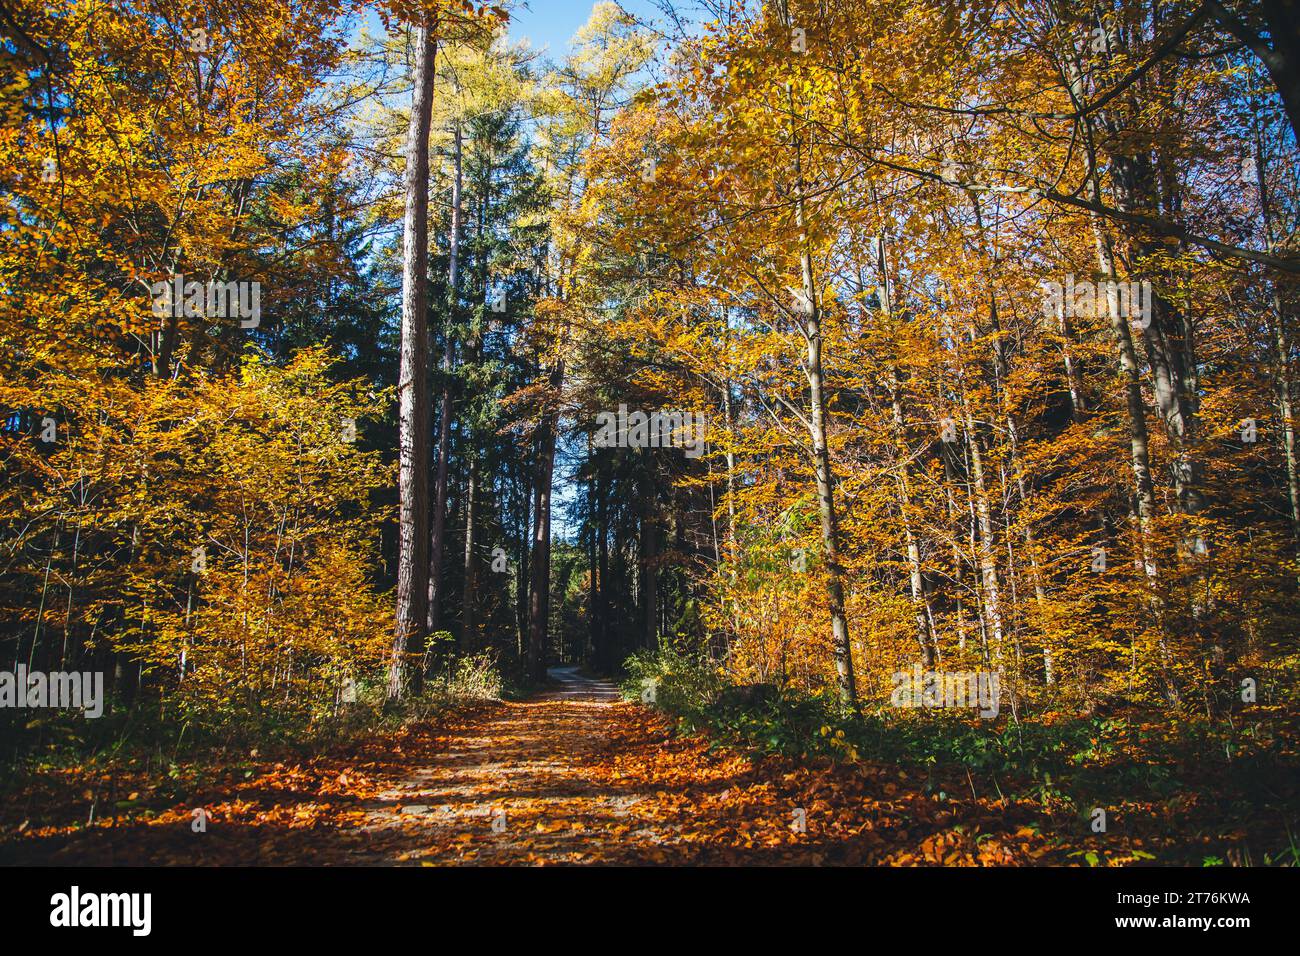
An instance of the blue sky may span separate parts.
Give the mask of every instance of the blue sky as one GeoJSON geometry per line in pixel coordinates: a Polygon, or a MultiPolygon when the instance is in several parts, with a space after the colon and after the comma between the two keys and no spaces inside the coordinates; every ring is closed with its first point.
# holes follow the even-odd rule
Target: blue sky
{"type": "MultiPolygon", "coordinates": [[[[549,47],[551,58],[559,60],[568,49],[569,41],[590,16],[597,0],[521,0],[513,10],[509,33],[513,40],[528,38],[535,49],[549,47]]],[[[648,0],[620,0],[624,9],[636,16],[657,20],[657,8],[648,0]]]]}
{"type": "MultiPolygon", "coordinates": [[[[598,0],[517,0],[512,10],[509,35],[515,41],[527,38],[535,50],[547,49],[549,57],[554,60],[561,60],[568,49],[570,40],[589,18],[592,10],[598,0]]],[[[634,15],[652,21],[659,19],[659,9],[649,0],[620,0],[621,6],[634,15]]],[[[358,29],[363,26],[377,36],[383,29],[377,12],[370,10],[362,16],[358,24],[358,29]]]]}

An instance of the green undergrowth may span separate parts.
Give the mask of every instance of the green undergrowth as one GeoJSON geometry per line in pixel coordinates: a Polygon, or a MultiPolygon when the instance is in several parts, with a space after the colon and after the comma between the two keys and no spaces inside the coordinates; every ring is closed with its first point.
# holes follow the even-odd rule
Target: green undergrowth
{"type": "Polygon", "coordinates": [[[306,716],[300,711],[277,708],[274,701],[258,700],[239,707],[189,708],[161,699],[107,700],[101,717],[89,720],[79,712],[58,710],[11,710],[0,715],[0,765],[14,771],[95,765],[109,766],[124,758],[136,763],[142,758],[161,766],[191,759],[221,759],[252,750],[308,753],[371,734],[429,720],[457,708],[513,696],[519,690],[488,655],[448,655],[430,662],[422,689],[396,702],[387,700],[386,673],[364,674],[333,706],[306,716]]]}
{"type": "Polygon", "coordinates": [[[1095,807],[1137,809],[1165,827],[1197,832],[1202,811],[1218,836],[1252,829],[1269,820],[1274,832],[1266,862],[1300,863],[1292,834],[1300,834],[1296,807],[1300,781],[1296,719],[1281,705],[1243,709],[1214,721],[1194,712],[1141,709],[1090,715],[1021,710],[1017,718],[1004,707],[997,718],[979,719],[970,711],[894,708],[878,702],[864,702],[856,714],[845,709],[831,693],[809,694],[785,686],[731,686],[708,659],[666,650],[656,655],[638,654],[627,661],[623,692],[676,718],[683,731],[707,733],[715,744],[806,761],[831,761],[850,766],[878,765],[907,770],[927,791],[941,798],[959,791],[1038,805],[1048,814],[1085,816],[1095,807]]]}

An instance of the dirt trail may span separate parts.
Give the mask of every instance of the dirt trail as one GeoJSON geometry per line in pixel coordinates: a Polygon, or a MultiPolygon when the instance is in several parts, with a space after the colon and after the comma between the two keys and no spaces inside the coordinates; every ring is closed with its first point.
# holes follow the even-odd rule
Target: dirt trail
{"type": "Polygon", "coordinates": [[[671,839],[671,827],[655,828],[655,817],[643,818],[635,811],[642,797],[611,784],[593,769],[619,760],[616,753],[640,749],[629,745],[626,720],[634,706],[622,702],[616,685],[579,675],[577,668],[553,668],[547,673],[559,685],[526,702],[505,704],[491,717],[448,739],[447,749],[434,755],[430,762],[366,807],[368,818],[361,830],[389,837],[394,829],[401,833],[401,844],[416,844],[398,854],[399,860],[446,862],[445,856],[487,863],[530,862],[582,862],[611,856],[610,850],[629,842],[662,843],[671,839]]]}
{"type": "MultiPolygon", "coordinates": [[[[703,738],[675,736],[664,718],[622,699],[615,685],[581,676],[575,667],[550,670],[554,687],[529,701],[504,704],[444,737],[421,767],[365,805],[365,821],[356,829],[372,842],[348,861],[384,864],[803,864],[936,861],[938,856],[962,857],[969,839],[942,832],[945,821],[930,797],[875,776],[874,782],[897,798],[863,800],[859,788],[872,785],[859,776],[850,787],[840,773],[710,747],[703,738]]],[[[985,848],[986,862],[1013,862],[997,841],[985,848]]]]}
{"type": "MultiPolygon", "coordinates": [[[[673,731],[667,719],[620,698],[615,687],[565,668],[553,670],[554,688],[528,701],[492,703],[457,715],[440,724],[409,727],[300,762],[234,766],[179,804],[159,796],[151,809],[86,825],[76,790],[32,801],[32,825],[0,827],[0,860],[17,863],[246,865],[647,864],[803,864],[1031,862],[1043,852],[1025,840],[973,839],[980,822],[990,831],[1016,829],[1013,812],[937,803],[897,767],[867,767],[855,772],[743,755],[673,731]],[[58,807],[66,820],[36,820],[40,802],[58,807]],[[205,832],[195,832],[192,820],[198,807],[210,814],[205,832]],[[952,826],[964,814],[966,827],[952,826]]],[[[142,785],[121,779],[120,790],[142,785]]]]}

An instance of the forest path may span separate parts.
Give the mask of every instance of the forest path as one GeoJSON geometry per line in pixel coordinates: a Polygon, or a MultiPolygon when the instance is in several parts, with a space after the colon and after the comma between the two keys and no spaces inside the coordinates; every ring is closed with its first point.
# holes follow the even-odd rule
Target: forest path
{"type": "Polygon", "coordinates": [[[525,702],[504,703],[493,715],[452,735],[430,762],[367,805],[368,819],[361,829],[379,836],[386,846],[370,862],[580,863],[603,854],[630,835],[661,842],[670,835],[659,832],[634,811],[641,797],[611,784],[602,771],[619,763],[619,752],[631,750],[624,719],[632,705],[624,704],[615,684],[582,675],[577,667],[558,667],[547,671],[554,685],[525,702]]]}
{"type": "Polygon", "coordinates": [[[924,777],[895,767],[864,766],[856,770],[747,755],[675,731],[669,719],[621,698],[613,685],[562,667],[553,671],[554,686],[528,700],[476,705],[429,722],[373,735],[310,758],[276,762],[253,751],[178,800],[162,786],[114,775],[113,792],[139,807],[85,827],[86,807],[78,804],[80,781],[27,806],[31,826],[0,826],[0,860],[23,863],[241,865],[752,864],[1034,862],[1044,848],[1030,845],[1025,832],[1007,840],[1022,814],[987,806],[938,803],[922,789],[924,777]],[[39,803],[55,808],[66,821],[40,820],[39,803]],[[194,819],[199,807],[208,813],[206,828],[196,833],[194,819]]]}
{"type": "Polygon", "coordinates": [[[449,734],[426,764],[369,803],[361,830],[375,841],[359,863],[402,864],[767,863],[821,863],[826,855],[819,843],[794,826],[794,804],[773,799],[775,787],[751,760],[737,754],[710,750],[702,740],[675,736],[665,719],[623,699],[615,684],[583,675],[576,666],[549,669],[553,686],[523,702],[502,704],[490,714],[449,734]]]}
{"type": "MultiPolygon", "coordinates": [[[[931,798],[897,792],[897,802],[862,799],[861,789],[871,784],[859,777],[853,787],[838,773],[712,747],[703,738],[678,736],[663,717],[622,699],[615,684],[583,676],[575,666],[550,669],[553,686],[525,702],[503,704],[489,715],[449,734],[429,761],[368,805],[361,830],[377,841],[361,862],[416,865],[473,864],[811,864],[904,861],[898,841],[913,849],[929,834],[931,844],[913,857],[966,856],[950,842],[935,839],[931,798]]],[[[893,783],[882,783],[890,794],[904,789],[893,783]]]]}
{"type": "Polygon", "coordinates": [[[599,702],[615,702],[622,698],[618,687],[610,681],[589,677],[581,673],[580,668],[575,665],[566,665],[547,669],[548,676],[558,687],[544,691],[538,695],[539,699],[599,702]]]}

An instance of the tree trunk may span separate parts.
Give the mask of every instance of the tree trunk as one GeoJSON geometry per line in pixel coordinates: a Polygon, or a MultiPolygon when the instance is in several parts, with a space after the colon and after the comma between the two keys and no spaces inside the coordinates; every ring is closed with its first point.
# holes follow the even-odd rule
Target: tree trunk
{"type": "MultiPolygon", "coordinates": [[[[1006,425],[1007,449],[1021,507],[1026,508],[1029,503],[1023,468],[1019,453],[1018,429],[1016,425],[1012,400],[1008,392],[1011,366],[997,302],[996,287],[998,259],[990,247],[985,229],[979,198],[973,194],[971,199],[982,249],[991,260],[988,312],[990,328],[994,334],[991,344],[996,398],[1006,425]]],[[[1045,604],[1046,594],[1038,559],[1032,521],[1025,521],[1022,529],[1036,603],[1041,610],[1045,604]]],[[[1004,500],[1004,523],[1008,552],[1008,577],[1013,591],[1011,605],[1014,609],[1018,604],[1014,591],[1016,578],[1010,527],[1010,509],[1004,500]]],[[[1082,386],[1070,381],[1072,420],[1078,421],[1081,409],[1082,386]]],[[[1051,650],[1044,645],[1042,649],[1045,683],[1049,685],[1055,680],[1051,650]]],[[[1073,364],[1068,345],[1063,342],[1067,375],[1071,374],[1073,364]]],[[[1021,651],[1018,628],[1015,636],[1018,660],[1021,651]]],[[[1064,312],[1062,308],[1062,329],[1065,334],[1064,312]]]]}
{"type": "MultiPolygon", "coordinates": [[[[895,367],[890,373],[890,392],[897,447],[896,461],[900,519],[904,533],[909,570],[909,587],[917,640],[923,666],[930,668],[936,660],[937,644],[932,626],[933,615],[925,582],[921,560],[921,550],[911,524],[911,492],[909,471],[906,423],[902,402],[902,388],[898,371],[895,367]]],[[[877,237],[877,268],[882,296],[881,307],[887,317],[892,315],[895,307],[886,259],[886,237],[883,229],[877,237]]]]}
{"type": "MultiPolygon", "coordinates": [[[[1137,518],[1140,555],[1149,588],[1148,604],[1160,635],[1159,643],[1167,697],[1172,701],[1178,700],[1178,691],[1169,670],[1169,653],[1164,636],[1164,622],[1157,591],[1158,573],[1152,542],[1152,525],[1155,515],[1155,501],[1150,469],[1148,433],[1142,396],[1140,374],[1128,320],[1114,308],[1110,308],[1110,318],[1112,330],[1117,346],[1125,390],[1130,433],[1130,460],[1134,478],[1134,506],[1137,518]]],[[[1114,281],[1115,273],[1110,243],[1101,224],[1094,218],[1093,224],[1100,272],[1110,282],[1114,281]]]]}
{"type": "Polygon", "coordinates": [[[1207,6],[1222,26],[1252,50],[1267,70],[1276,87],[1296,138],[1300,140],[1300,4],[1293,0],[1257,0],[1257,7],[1267,29],[1262,32],[1225,3],[1209,0],[1207,6]],[[1268,33],[1271,43],[1264,40],[1264,33],[1268,33]]]}
{"type": "Polygon", "coordinates": [[[606,495],[603,471],[600,461],[596,458],[592,480],[590,569],[589,610],[589,640],[592,661],[598,670],[604,671],[609,665],[605,657],[605,643],[604,633],[606,612],[603,603],[607,554],[606,495]]]}
{"type": "MultiPolygon", "coordinates": [[[[428,594],[428,495],[430,423],[430,397],[427,385],[428,357],[427,298],[429,141],[435,66],[436,44],[433,26],[426,24],[417,28],[414,91],[408,135],[404,190],[405,194],[402,325],[399,379],[399,542],[396,621],[387,692],[390,701],[402,698],[404,691],[405,660],[408,654],[421,655],[424,647],[428,594]]],[[[411,690],[419,692],[422,676],[418,668],[412,673],[411,690]]]]}
{"type": "MultiPolygon", "coordinates": [[[[553,478],[553,468],[558,427],[559,411],[555,409],[544,413],[540,424],[537,445],[537,472],[536,476],[531,568],[529,619],[528,674],[536,681],[545,677],[546,649],[548,634],[550,555],[550,514],[553,478]]],[[[550,382],[554,401],[558,401],[558,393],[563,382],[564,362],[560,359],[552,372],[550,382]]]]}
{"type": "Polygon", "coordinates": [[[827,441],[828,410],[825,405],[821,331],[812,281],[810,255],[805,251],[801,257],[803,268],[804,288],[811,310],[806,326],[807,344],[807,376],[810,387],[811,416],[810,427],[813,446],[814,464],[827,581],[826,586],[832,626],[833,650],[841,702],[851,707],[856,707],[856,687],[842,581],[843,571],[839,561],[839,537],[834,496],[834,478],[830,462],[827,441]]]}
{"type": "Polygon", "coordinates": [[[935,661],[935,641],[930,625],[932,614],[922,568],[920,547],[912,528],[910,513],[911,505],[911,490],[907,464],[906,429],[897,371],[893,371],[891,383],[891,396],[893,415],[900,453],[896,459],[899,511],[904,535],[909,571],[910,596],[915,624],[915,633],[923,665],[928,669],[935,661]]]}
{"type": "MultiPolygon", "coordinates": [[[[1298,473],[1295,424],[1293,383],[1291,375],[1291,343],[1287,313],[1279,283],[1275,279],[1272,285],[1274,365],[1274,385],[1281,425],[1281,445],[1287,472],[1287,481],[1293,539],[1298,556],[1300,556],[1300,477],[1298,473]]],[[[1260,200],[1260,207],[1268,252],[1277,252],[1277,240],[1274,221],[1272,197],[1268,179],[1268,157],[1264,150],[1262,135],[1256,129],[1255,142],[1256,149],[1255,158],[1260,200]]]]}
{"type": "Polygon", "coordinates": [[[428,630],[431,634],[439,628],[443,562],[445,546],[446,514],[452,408],[451,391],[451,372],[454,359],[454,323],[458,306],[462,179],[462,132],[458,121],[454,127],[453,177],[449,239],[449,292],[442,364],[442,380],[439,407],[438,463],[435,484],[435,499],[431,522],[428,598],[428,630]]]}
{"type": "Polygon", "coordinates": [[[982,603],[988,630],[993,646],[993,658],[998,661],[1001,657],[1004,629],[1001,601],[1001,588],[988,492],[983,459],[983,450],[975,422],[963,393],[962,399],[967,447],[971,469],[970,475],[978,524],[979,544],[977,552],[983,596],[982,603]]]}
{"type": "Polygon", "coordinates": [[[526,466],[519,469],[519,499],[521,507],[521,520],[519,524],[519,541],[514,572],[515,578],[515,608],[517,660],[525,660],[528,640],[528,612],[529,590],[529,537],[532,497],[532,486],[526,466]]]}
{"type": "Polygon", "coordinates": [[[1293,391],[1290,369],[1290,341],[1286,326],[1287,318],[1281,296],[1275,283],[1272,296],[1274,308],[1275,384],[1281,426],[1281,445],[1286,466],[1288,494],[1292,532],[1298,555],[1300,557],[1300,477],[1298,473],[1293,391]]]}
{"type": "Polygon", "coordinates": [[[822,340],[819,304],[813,274],[812,256],[808,245],[801,149],[801,144],[792,124],[795,113],[793,90],[788,83],[786,89],[793,142],[795,173],[795,214],[800,246],[799,255],[802,302],[806,315],[803,332],[807,344],[806,375],[810,390],[810,431],[826,572],[826,587],[832,627],[832,652],[835,664],[839,697],[843,704],[856,710],[857,700],[851,641],[846,616],[842,566],[839,560],[839,536],[834,495],[834,477],[830,462],[827,439],[830,414],[824,397],[825,377],[822,362],[822,340]]]}
{"type": "Polygon", "coordinates": [[[657,627],[658,609],[657,596],[658,596],[656,559],[658,551],[658,531],[653,514],[648,507],[647,513],[642,517],[640,541],[642,553],[642,583],[644,648],[654,654],[658,649],[658,631],[657,627]]]}
{"type": "Polygon", "coordinates": [[[478,463],[471,448],[465,500],[465,540],[463,576],[462,619],[461,650],[465,652],[472,652],[476,647],[475,626],[476,586],[477,582],[475,552],[476,544],[476,503],[478,488],[478,463]]]}
{"type": "MultiPolygon", "coordinates": [[[[1155,500],[1150,470],[1149,441],[1142,396],[1139,366],[1127,318],[1112,309],[1110,315],[1112,331],[1117,347],[1119,362],[1124,384],[1130,433],[1130,458],[1134,479],[1135,500],[1142,542],[1143,557],[1149,577],[1155,577],[1154,562],[1149,550],[1150,527],[1155,514],[1155,500]]],[[[1102,226],[1094,220],[1094,226],[1099,270],[1109,283],[1114,281],[1115,273],[1109,241],[1104,234],[1102,226]]]]}

